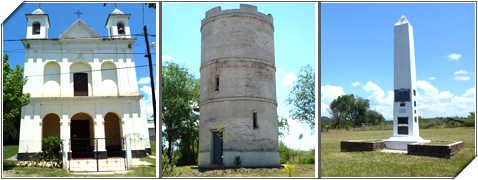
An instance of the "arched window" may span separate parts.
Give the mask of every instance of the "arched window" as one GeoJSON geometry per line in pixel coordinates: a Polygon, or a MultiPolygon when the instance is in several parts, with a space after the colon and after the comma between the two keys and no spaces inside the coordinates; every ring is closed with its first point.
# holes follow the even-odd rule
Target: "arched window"
{"type": "Polygon", "coordinates": [[[122,22],[118,22],[117,25],[118,30],[118,34],[124,35],[125,34],[125,30],[124,23],[122,22]]]}
{"type": "Polygon", "coordinates": [[[41,26],[40,22],[36,21],[38,22],[34,22],[32,25],[32,34],[35,35],[40,34],[40,26],[41,26]]]}

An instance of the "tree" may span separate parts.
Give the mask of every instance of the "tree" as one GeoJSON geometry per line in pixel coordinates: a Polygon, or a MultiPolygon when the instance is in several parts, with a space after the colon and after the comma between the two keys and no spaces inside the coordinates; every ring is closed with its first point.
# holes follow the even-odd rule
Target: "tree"
{"type": "MultiPolygon", "coordinates": [[[[367,123],[367,111],[369,111],[369,100],[360,97],[356,97],[352,94],[344,95],[340,96],[336,99],[335,99],[330,103],[330,107],[329,111],[332,116],[332,128],[339,128],[343,127],[347,128],[350,126],[357,127],[367,123]]],[[[375,115],[374,112],[369,112],[369,115],[375,115]]],[[[375,118],[377,117],[372,117],[375,118]]]]}
{"type": "Polygon", "coordinates": [[[27,77],[23,78],[23,73],[24,69],[20,66],[16,65],[15,69],[12,69],[8,61],[9,57],[7,53],[3,57],[3,134],[4,142],[9,143],[18,143],[20,125],[21,113],[21,108],[29,104],[30,102],[29,97],[31,96],[28,93],[24,94],[22,90],[27,81],[27,77]]]}
{"type": "Polygon", "coordinates": [[[314,70],[310,65],[302,66],[298,75],[298,79],[294,83],[293,90],[289,93],[289,97],[286,100],[289,105],[293,105],[292,109],[289,111],[290,117],[301,122],[309,124],[312,131],[315,127],[315,74],[314,70]]]}
{"type": "Polygon", "coordinates": [[[374,110],[367,110],[365,114],[366,118],[366,123],[372,125],[377,125],[382,123],[385,122],[385,117],[384,119],[383,115],[378,112],[374,110]]]}
{"type": "MultiPolygon", "coordinates": [[[[163,99],[162,104],[162,118],[164,127],[163,136],[166,140],[168,145],[166,151],[169,162],[173,163],[173,147],[178,146],[181,153],[181,158],[186,159],[190,159],[194,161],[197,159],[198,125],[199,124],[197,115],[194,113],[194,109],[198,106],[199,96],[199,81],[193,75],[188,72],[187,68],[171,62],[167,62],[162,68],[162,95],[163,99]]],[[[180,161],[183,163],[188,163],[186,162],[180,161]]]]}
{"type": "Polygon", "coordinates": [[[284,134],[288,134],[289,130],[289,127],[287,118],[282,117],[278,119],[279,136],[279,137],[283,137],[286,135],[284,134]]]}

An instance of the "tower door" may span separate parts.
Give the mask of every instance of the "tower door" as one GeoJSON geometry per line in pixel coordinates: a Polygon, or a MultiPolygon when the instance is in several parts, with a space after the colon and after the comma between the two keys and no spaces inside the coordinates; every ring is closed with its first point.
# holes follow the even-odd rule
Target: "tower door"
{"type": "Polygon", "coordinates": [[[222,154],[222,152],[223,142],[221,138],[221,132],[212,132],[213,138],[213,148],[212,152],[213,160],[213,164],[221,164],[222,162],[222,158],[221,160],[222,154]]]}

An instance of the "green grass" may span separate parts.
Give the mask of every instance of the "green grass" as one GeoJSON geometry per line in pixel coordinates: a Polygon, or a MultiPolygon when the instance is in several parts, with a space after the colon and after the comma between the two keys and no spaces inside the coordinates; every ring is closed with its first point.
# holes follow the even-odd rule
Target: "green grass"
{"type": "Polygon", "coordinates": [[[13,156],[18,153],[18,147],[20,146],[16,145],[6,145],[4,146],[3,147],[3,160],[5,160],[13,156]]]}
{"type": "MultiPolygon", "coordinates": [[[[215,170],[200,172],[196,169],[192,169],[191,167],[187,166],[181,166],[175,168],[173,174],[174,174],[180,177],[289,177],[288,173],[282,171],[282,169],[276,168],[252,168],[254,169],[248,168],[231,169],[221,170],[215,170]]],[[[315,169],[316,169],[314,164],[296,164],[297,167],[296,171],[292,173],[292,177],[315,177],[315,169]]]]}
{"type": "Polygon", "coordinates": [[[350,131],[340,130],[321,133],[321,176],[324,177],[455,177],[474,159],[475,133],[474,128],[445,128],[441,129],[420,129],[420,137],[434,141],[465,141],[465,147],[450,159],[437,158],[422,156],[415,156],[404,154],[387,153],[377,152],[340,152],[340,140],[346,140],[375,139],[388,139],[392,134],[391,130],[368,131],[350,131]]]}
{"type": "MultiPolygon", "coordinates": [[[[86,174],[72,173],[67,172],[66,170],[54,168],[28,167],[17,167],[14,165],[16,161],[3,161],[4,168],[3,175],[5,177],[156,177],[156,159],[148,157],[144,157],[139,160],[149,162],[153,165],[135,167],[131,169],[126,172],[110,173],[90,173],[86,174]]],[[[18,145],[14,146],[4,146],[3,157],[4,155],[4,160],[18,153],[18,145]]],[[[150,143],[151,143],[152,155],[156,155],[156,143],[153,139],[150,143]]]]}

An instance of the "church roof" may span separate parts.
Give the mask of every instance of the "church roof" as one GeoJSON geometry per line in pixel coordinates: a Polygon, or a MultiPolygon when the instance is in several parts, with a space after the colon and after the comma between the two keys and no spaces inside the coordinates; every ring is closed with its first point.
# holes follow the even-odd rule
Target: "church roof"
{"type": "Polygon", "coordinates": [[[61,34],[58,38],[63,39],[74,39],[93,38],[102,38],[100,35],[87,24],[81,19],[80,18],[76,21],[61,34]]]}

